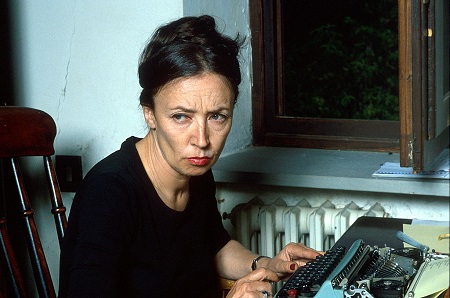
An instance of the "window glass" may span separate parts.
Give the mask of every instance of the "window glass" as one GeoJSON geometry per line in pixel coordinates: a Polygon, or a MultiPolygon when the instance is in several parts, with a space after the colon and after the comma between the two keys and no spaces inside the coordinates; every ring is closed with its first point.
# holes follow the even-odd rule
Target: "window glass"
{"type": "Polygon", "coordinates": [[[281,29],[278,40],[282,45],[279,55],[279,65],[282,65],[282,78],[283,94],[279,100],[283,100],[281,113],[285,116],[319,118],[384,120],[399,120],[398,83],[398,0],[362,0],[358,1],[348,0],[333,1],[327,0],[305,1],[280,0],[278,7],[282,19],[277,22],[281,29]]]}

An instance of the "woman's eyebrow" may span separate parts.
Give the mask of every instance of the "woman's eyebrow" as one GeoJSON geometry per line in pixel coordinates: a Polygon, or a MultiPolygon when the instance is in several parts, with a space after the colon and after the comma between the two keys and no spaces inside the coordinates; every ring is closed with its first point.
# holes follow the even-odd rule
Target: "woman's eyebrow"
{"type": "MultiPolygon", "coordinates": [[[[175,110],[179,110],[185,112],[194,113],[198,111],[197,109],[189,108],[181,105],[177,105],[179,106],[172,107],[168,109],[173,111],[175,110]]],[[[217,107],[210,111],[207,112],[211,113],[219,112],[223,111],[227,111],[231,110],[230,108],[224,105],[225,106],[221,106],[217,107]]]]}
{"type": "Polygon", "coordinates": [[[187,107],[182,105],[178,105],[173,107],[168,107],[168,110],[174,111],[176,110],[180,110],[185,112],[189,112],[193,113],[197,111],[196,109],[187,107]]]}

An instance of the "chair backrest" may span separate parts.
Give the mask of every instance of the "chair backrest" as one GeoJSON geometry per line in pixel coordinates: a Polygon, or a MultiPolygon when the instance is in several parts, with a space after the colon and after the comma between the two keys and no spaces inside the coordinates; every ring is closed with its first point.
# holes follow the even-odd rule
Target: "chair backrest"
{"type": "MultiPolygon", "coordinates": [[[[64,207],[53,164],[51,157],[54,153],[53,141],[56,135],[56,126],[51,116],[42,111],[30,108],[6,106],[0,106],[0,157],[3,165],[9,164],[15,182],[22,212],[14,215],[21,217],[25,231],[26,241],[38,293],[40,297],[56,297],[55,291],[40,239],[37,230],[29,197],[24,182],[18,161],[20,157],[31,156],[43,156],[43,164],[47,178],[52,207],[51,212],[53,214],[60,244],[62,240],[67,223],[64,207]]],[[[4,197],[0,194],[0,240],[2,263],[0,274],[7,276],[6,294],[0,289],[0,297],[27,297],[23,276],[20,272],[16,256],[7,227],[7,219],[15,214],[6,214],[4,206],[12,198],[4,197]]],[[[2,166],[3,171],[7,168],[2,166]]]]}

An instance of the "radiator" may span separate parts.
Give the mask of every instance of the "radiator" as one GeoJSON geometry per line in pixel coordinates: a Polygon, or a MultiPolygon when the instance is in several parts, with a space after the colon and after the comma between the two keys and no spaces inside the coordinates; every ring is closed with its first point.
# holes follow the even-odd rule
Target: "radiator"
{"type": "Polygon", "coordinates": [[[352,202],[341,208],[337,208],[332,202],[326,201],[319,206],[313,208],[307,200],[303,199],[293,206],[289,206],[283,199],[279,199],[269,204],[265,204],[257,197],[248,202],[237,206],[226,217],[230,219],[235,229],[237,240],[247,248],[258,254],[272,257],[286,245],[291,242],[301,242],[308,246],[320,251],[325,251],[331,248],[334,244],[352,224],[356,219],[362,216],[383,217],[389,217],[382,206],[377,203],[367,208],[362,209],[356,203],[352,202]]]}

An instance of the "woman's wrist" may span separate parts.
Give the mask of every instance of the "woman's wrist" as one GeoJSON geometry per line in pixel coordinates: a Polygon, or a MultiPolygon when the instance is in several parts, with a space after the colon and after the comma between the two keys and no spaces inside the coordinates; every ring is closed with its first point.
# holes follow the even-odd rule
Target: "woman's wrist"
{"type": "Polygon", "coordinates": [[[259,256],[254,259],[253,260],[251,266],[252,271],[256,270],[257,268],[261,267],[260,265],[260,261],[263,259],[270,259],[269,257],[265,256],[261,256],[263,255],[259,256]]]}

